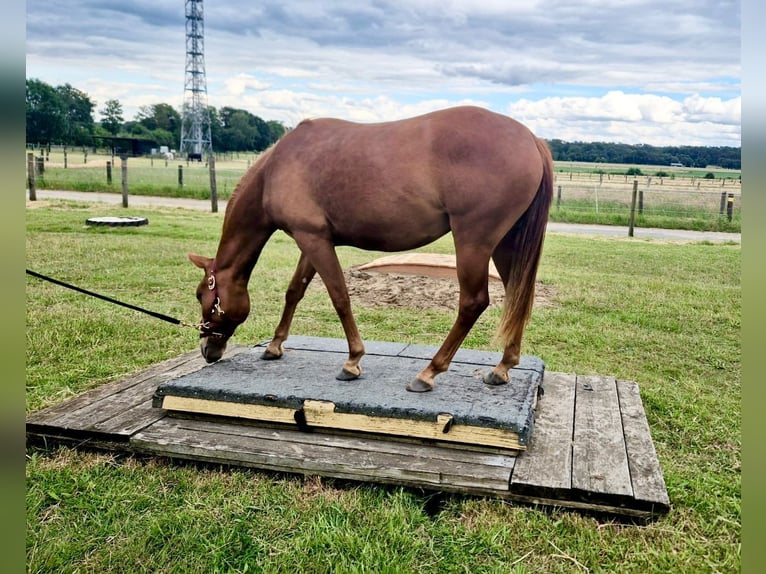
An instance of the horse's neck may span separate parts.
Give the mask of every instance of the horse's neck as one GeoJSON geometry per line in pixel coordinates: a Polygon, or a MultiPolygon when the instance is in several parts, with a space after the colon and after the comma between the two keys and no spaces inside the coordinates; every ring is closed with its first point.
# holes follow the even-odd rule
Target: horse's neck
{"type": "Polygon", "coordinates": [[[221,238],[216,256],[216,268],[220,271],[230,273],[233,280],[248,281],[251,273],[265,245],[275,230],[273,226],[265,219],[259,202],[247,202],[239,201],[237,205],[231,205],[226,214],[221,238]]]}

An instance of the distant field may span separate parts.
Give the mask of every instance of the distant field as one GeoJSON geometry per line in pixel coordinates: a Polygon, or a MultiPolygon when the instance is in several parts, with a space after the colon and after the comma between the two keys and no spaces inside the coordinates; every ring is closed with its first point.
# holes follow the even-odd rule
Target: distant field
{"type": "MultiPolygon", "coordinates": [[[[646,227],[662,227],[716,231],[740,231],[742,203],[741,171],[718,168],[701,169],[658,166],[555,162],[556,197],[550,216],[553,221],[628,225],[634,180],[638,182],[640,193],[636,225],[646,227]],[[630,168],[641,170],[641,175],[625,175],[630,168]],[[731,221],[727,216],[731,201],[731,221]]],[[[210,197],[210,175],[206,164],[178,159],[132,158],[128,160],[127,178],[129,194],[154,195],[206,199],[210,197]],[[179,168],[183,182],[179,186],[179,168]]],[[[37,178],[37,187],[44,189],[65,189],[121,193],[121,160],[110,155],[70,151],[65,156],[61,149],[53,149],[44,163],[44,173],[37,178]],[[112,162],[112,183],[107,182],[107,162],[112,162]]],[[[231,195],[239,179],[259,155],[255,153],[216,154],[216,180],[218,197],[225,200],[231,195]]]]}

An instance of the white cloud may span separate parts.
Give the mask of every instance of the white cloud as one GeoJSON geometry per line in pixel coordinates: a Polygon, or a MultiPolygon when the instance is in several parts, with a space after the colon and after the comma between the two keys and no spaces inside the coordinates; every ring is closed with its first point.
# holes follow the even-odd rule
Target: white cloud
{"type": "Polygon", "coordinates": [[[267,89],[271,86],[269,83],[262,81],[248,74],[241,73],[225,80],[226,91],[230,94],[239,96],[248,91],[262,91],[267,89]]]}
{"type": "Polygon", "coordinates": [[[590,141],[618,141],[624,143],[643,143],[655,145],[677,145],[682,142],[686,145],[740,145],[740,97],[724,101],[717,97],[705,98],[697,95],[678,101],[668,97],[649,94],[631,94],[620,91],[611,91],[600,97],[552,97],[536,100],[522,99],[509,105],[506,111],[511,116],[517,118],[543,137],[567,140],[590,141]]]}
{"type": "MultiPolygon", "coordinates": [[[[337,0],[330,2],[311,0],[230,0],[205,5],[205,54],[210,105],[238,107],[292,126],[303,118],[329,115],[367,121],[393,119],[469,101],[525,119],[550,138],[642,142],[673,140],[678,144],[740,145],[740,2],[736,0],[678,0],[671,5],[661,0],[483,0],[337,0]]],[[[105,0],[50,0],[27,3],[27,75],[57,85],[68,83],[89,93],[100,105],[107,99],[119,99],[129,120],[141,104],[166,102],[179,108],[183,91],[185,22],[183,4],[177,0],[135,0],[127,4],[105,0]]]]}

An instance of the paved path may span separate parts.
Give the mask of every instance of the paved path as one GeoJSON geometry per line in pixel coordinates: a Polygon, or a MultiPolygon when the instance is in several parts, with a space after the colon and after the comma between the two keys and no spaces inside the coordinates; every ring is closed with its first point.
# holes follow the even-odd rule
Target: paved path
{"type": "MultiPolygon", "coordinates": [[[[741,242],[741,233],[677,230],[653,228],[634,228],[634,238],[652,238],[682,241],[741,242]]],[[[129,197],[129,205],[135,207],[173,207],[204,211],[211,211],[211,204],[210,200],[133,195],[129,197]]],[[[547,228],[548,232],[600,236],[628,237],[628,227],[590,224],[578,224],[549,222],[547,228]]],[[[100,202],[118,205],[122,205],[122,196],[118,193],[84,192],[51,190],[36,190],[36,199],[66,199],[87,202],[100,202]]],[[[219,213],[224,213],[227,202],[219,200],[218,205],[219,213]]]]}

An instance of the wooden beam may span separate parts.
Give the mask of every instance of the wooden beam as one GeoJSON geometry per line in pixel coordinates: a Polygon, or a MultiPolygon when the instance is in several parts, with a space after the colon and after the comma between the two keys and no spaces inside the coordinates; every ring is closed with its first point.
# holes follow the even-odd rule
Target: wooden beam
{"type": "Polygon", "coordinates": [[[576,383],[572,470],[572,488],[588,494],[632,497],[633,493],[628,466],[628,461],[615,379],[606,377],[592,376],[578,376],[576,383]]]}
{"type": "Polygon", "coordinates": [[[528,450],[519,456],[513,472],[510,487],[511,491],[518,493],[524,492],[550,496],[554,492],[569,490],[572,484],[572,437],[574,422],[574,401],[576,377],[572,374],[545,372],[542,386],[544,393],[537,401],[535,417],[535,426],[528,450]]]}

